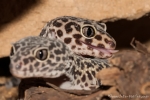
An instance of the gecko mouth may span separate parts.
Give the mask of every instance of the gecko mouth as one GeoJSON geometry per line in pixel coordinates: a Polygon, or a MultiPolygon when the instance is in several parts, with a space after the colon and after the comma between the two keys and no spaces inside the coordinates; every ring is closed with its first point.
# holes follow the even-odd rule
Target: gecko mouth
{"type": "Polygon", "coordinates": [[[118,50],[110,49],[103,48],[91,45],[87,43],[80,41],[82,43],[94,49],[98,50],[98,51],[103,53],[107,55],[111,55],[110,56],[115,53],[119,51],[118,50]]]}

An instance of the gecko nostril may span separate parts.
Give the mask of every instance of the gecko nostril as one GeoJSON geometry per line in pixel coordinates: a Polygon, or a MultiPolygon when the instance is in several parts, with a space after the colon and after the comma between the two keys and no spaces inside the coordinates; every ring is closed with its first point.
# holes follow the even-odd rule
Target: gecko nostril
{"type": "Polygon", "coordinates": [[[22,65],[22,62],[20,62],[16,67],[16,69],[20,69],[22,65]]]}
{"type": "Polygon", "coordinates": [[[115,48],[116,46],[116,45],[113,41],[109,41],[108,44],[111,46],[109,47],[115,48]]]}
{"type": "Polygon", "coordinates": [[[108,44],[109,44],[111,48],[115,48],[116,46],[115,42],[114,41],[110,41],[106,38],[103,40],[108,44]]]}

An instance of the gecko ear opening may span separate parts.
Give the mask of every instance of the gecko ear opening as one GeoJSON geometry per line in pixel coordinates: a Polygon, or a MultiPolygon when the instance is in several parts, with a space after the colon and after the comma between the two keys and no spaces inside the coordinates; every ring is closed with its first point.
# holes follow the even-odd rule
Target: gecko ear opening
{"type": "Polygon", "coordinates": [[[14,53],[15,51],[12,45],[10,52],[10,56],[12,56],[16,53],[14,53]]]}
{"type": "Polygon", "coordinates": [[[10,51],[10,57],[14,55],[20,46],[15,44],[15,43],[10,44],[12,45],[10,51]]]}

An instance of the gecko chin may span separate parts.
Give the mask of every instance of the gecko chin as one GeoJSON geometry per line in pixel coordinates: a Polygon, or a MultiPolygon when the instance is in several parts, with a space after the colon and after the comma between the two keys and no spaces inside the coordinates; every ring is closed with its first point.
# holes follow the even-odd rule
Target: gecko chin
{"type": "Polygon", "coordinates": [[[112,56],[112,54],[116,53],[117,51],[118,53],[118,50],[110,49],[103,48],[92,45],[89,44],[82,41],[79,41],[82,43],[86,45],[90,48],[92,48],[92,52],[93,51],[97,53],[93,54],[93,56],[90,55],[85,53],[85,52],[81,54],[83,57],[94,58],[96,57],[101,58],[108,58],[112,56]]]}

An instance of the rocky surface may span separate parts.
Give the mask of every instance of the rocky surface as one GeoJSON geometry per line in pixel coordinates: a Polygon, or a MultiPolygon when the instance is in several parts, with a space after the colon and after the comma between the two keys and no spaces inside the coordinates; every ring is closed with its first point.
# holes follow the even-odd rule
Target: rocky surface
{"type": "Polygon", "coordinates": [[[131,19],[136,19],[144,15],[150,11],[150,0],[136,0],[136,3],[135,0],[112,0],[114,1],[106,0],[94,0],[90,1],[84,0],[64,0],[66,1],[58,0],[34,0],[30,1],[26,0],[22,1],[23,0],[10,0],[12,1],[5,0],[1,0],[0,6],[4,9],[0,9],[1,14],[0,17],[0,48],[1,46],[0,53],[0,57],[7,56],[9,55],[11,44],[21,38],[26,37],[24,36],[38,35],[40,31],[45,24],[45,23],[51,19],[59,16],[63,16],[65,15],[82,17],[91,19],[100,20],[110,21],[114,20],[118,20],[123,18],[133,20],[131,19]]]}

